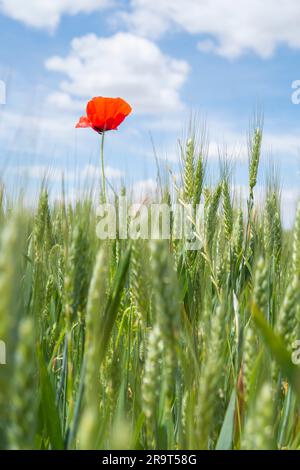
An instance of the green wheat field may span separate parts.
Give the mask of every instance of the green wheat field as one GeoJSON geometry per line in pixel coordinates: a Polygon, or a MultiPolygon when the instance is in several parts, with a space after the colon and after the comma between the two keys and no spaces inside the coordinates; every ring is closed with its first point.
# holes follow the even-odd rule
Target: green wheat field
{"type": "Polygon", "coordinates": [[[279,188],[271,178],[266,190],[264,206],[255,202],[255,191],[261,151],[262,131],[258,127],[251,135],[249,150],[249,185],[246,205],[233,194],[229,166],[224,161],[219,182],[211,186],[206,177],[207,160],[192,137],[182,145],[182,173],[174,188],[172,181],[158,185],[156,202],[198,205],[203,200],[204,211],[200,234],[201,246],[197,251],[186,250],[185,240],[99,240],[96,234],[97,216],[95,203],[89,195],[72,204],[61,199],[59,203],[51,203],[46,183],[42,188],[36,208],[10,201],[3,186],[0,195],[0,338],[6,345],[6,365],[0,365],[0,449],[300,449],[300,369],[295,358],[295,343],[300,337],[300,208],[292,230],[284,230],[281,221],[279,188]]]}

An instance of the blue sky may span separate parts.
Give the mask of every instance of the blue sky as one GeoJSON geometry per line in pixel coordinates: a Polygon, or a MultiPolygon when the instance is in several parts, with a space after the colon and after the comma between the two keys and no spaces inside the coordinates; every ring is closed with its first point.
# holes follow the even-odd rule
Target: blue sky
{"type": "MultiPolygon", "coordinates": [[[[84,113],[85,102],[93,95],[122,96],[133,105],[133,113],[117,131],[106,135],[106,161],[108,178],[117,185],[120,178],[141,188],[152,185],[155,177],[155,167],[150,135],[152,135],[160,158],[177,171],[177,140],[182,134],[191,111],[197,112],[200,121],[206,121],[210,141],[209,166],[212,177],[218,169],[218,148],[227,148],[228,156],[235,162],[236,170],[235,184],[245,186],[247,163],[246,135],[254,109],[259,106],[264,111],[264,161],[273,161],[280,170],[284,206],[291,219],[298,195],[300,162],[300,107],[291,102],[292,82],[300,78],[300,3],[296,0],[239,1],[227,0],[160,0],[157,5],[149,0],[112,1],[108,0],[0,0],[0,80],[5,81],[7,88],[6,105],[0,105],[0,167],[5,181],[10,185],[27,181],[28,188],[36,188],[46,172],[53,187],[59,184],[60,174],[63,170],[71,189],[81,175],[88,180],[96,174],[98,163],[99,137],[90,130],[74,130],[76,119],[84,113]]],[[[264,184],[265,174],[262,170],[260,184],[264,184]]]]}

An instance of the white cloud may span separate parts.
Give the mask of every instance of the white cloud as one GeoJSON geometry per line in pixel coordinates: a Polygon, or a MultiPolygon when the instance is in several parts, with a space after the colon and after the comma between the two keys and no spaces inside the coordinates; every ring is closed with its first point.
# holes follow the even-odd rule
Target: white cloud
{"type": "Polygon", "coordinates": [[[79,101],[73,100],[69,94],[67,93],[61,92],[57,91],[59,92],[54,92],[47,97],[47,104],[48,104],[62,110],[73,112],[71,111],[79,111],[83,109],[84,107],[84,103],[83,101],[79,101]]]}
{"type": "MultiPolygon", "coordinates": [[[[62,177],[67,182],[75,183],[77,181],[84,182],[88,180],[96,180],[101,178],[100,168],[92,164],[88,164],[76,170],[72,170],[64,171],[63,167],[56,167],[43,165],[39,164],[35,165],[26,165],[10,166],[5,169],[6,176],[20,178],[24,180],[38,180],[40,181],[45,180],[53,183],[62,181],[62,177]]],[[[117,180],[123,177],[124,173],[120,169],[109,166],[105,166],[105,175],[108,180],[117,180]]]]}
{"type": "MultiPolygon", "coordinates": [[[[206,126],[208,135],[209,149],[209,159],[219,159],[219,154],[223,155],[225,153],[230,159],[242,162],[248,162],[248,144],[249,136],[247,130],[241,130],[241,125],[239,125],[227,114],[214,115],[207,121],[206,126]]],[[[292,157],[297,158],[300,154],[300,136],[298,126],[290,130],[284,130],[280,129],[276,131],[276,127],[263,130],[262,149],[262,154],[265,158],[271,156],[276,158],[277,163],[281,161],[284,162],[285,157],[292,157]]]]}
{"type": "Polygon", "coordinates": [[[58,25],[63,15],[74,15],[80,13],[89,13],[101,10],[105,8],[114,9],[114,13],[110,20],[114,23],[116,18],[121,18],[122,27],[126,23],[133,33],[155,39],[170,30],[182,30],[192,34],[200,36],[198,46],[200,50],[208,52],[213,51],[220,55],[231,58],[235,58],[248,51],[253,51],[262,57],[269,57],[278,45],[284,44],[292,48],[300,48],[300,33],[299,29],[300,15],[300,6],[298,0],[238,0],[164,0],[156,1],[150,0],[129,0],[129,5],[112,0],[0,0],[0,13],[4,14],[29,26],[53,31],[58,25]],[[122,5],[123,10],[117,9],[122,5]]]}
{"type": "Polygon", "coordinates": [[[294,155],[295,157],[299,155],[300,147],[300,137],[296,129],[294,132],[282,133],[268,133],[264,134],[263,139],[263,147],[265,151],[278,154],[283,156],[288,155],[294,155]]]}
{"type": "MultiPolygon", "coordinates": [[[[52,157],[53,152],[65,155],[66,153],[81,155],[89,158],[99,151],[97,137],[92,131],[76,130],[75,125],[77,117],[67,112],[55,113],[48,108],[44,110],[39,108],[40,115],[36,115],[5,110],[0,113],[0,142],[7,151],[21,155],[29,151],[32,156],[45,155],[52,157]]],[[[150,140],[144,139],[145,133],[150,129],[156,132],[160,129],[167,138],[163,139],[155,138],[154,132],[154,143],[159,159],[175,163],[179,161],[179,152],[177,139],[182,137],[183,132],[179,121],[161,117],[156,121],[152,115],[148,121],[144,119],[139,124],[142,130],[141,134],[137,131],[137,127],[129,128],[122,137],[122,141],[120,144],[119,137],[111,140],[113,152],[121,153],[124,144],[129,155],[135,158],[146,158],[150,161],[154,161],[154,155],[150,140]]],[[[247,162],[248,158],[247,132],[238,130],[227,114],[220,116],[211,116],[206,123],[209,147],[209,160],[216,160],[225,153],[232,160],[243,162],[247,162]]],[[[262,153],[267,159],[271,156],[279,164],[285,165],[287,158],[293,158],[298,162],[300,155],[300,138],[299,129],[295,128],[289,131],[279,130],[265,130],[263,136],[262,153]]],[[[199,131],[203,130],[200,123],[199,131]]],[[[91,174],[94,169],[90,168],[91,174]]],[[[4,165],[0,163],[0,168],[4,165]]]]}
{"type": "Polygon", "coordinates": [[[112,5],[113,4],[112,0],[25,0],[0,0],[0,12],[14,19],[22,22],[29,26],[40,28],[44,28],[53,31],[58,25],[62,15],[66,14],[73,15],[80,13],[90,13],[112,5]]]}
{"type": "MultiPolygon", "coordinates": [[[[300,191],[298,187],[286,187],[280,188],[281,216],[283,227],[286,229],[291,229],[294,223],[297,206],[299,202],[300,195],[300,191]]],[[[242,185],[233,185],[232,190],[237,204],[241,203],[243,209],[246,214],[247,208],[247,200],[249,196],[249,190],[248,186],[242,185]]],[[[255,205],[258,209],[260,213],[262,212],[265,204],[266,197],[267,191],[267,187],[263,185],[256,185],[254,192],[254,199],[255,205]]]]}
{"type": "Polygon", "coordinates": [[[141,202],[145,199],[149,197],[154,197],[155,193],[157,190],[157,182],[152,178],[151,178],[144,180],[140,180],[133,184],[132,189],[132,196],[134,201],[139,201],[141,202]]]}
{"type": "MultiPolygon", "coordinates": [[[[100,171],[100,167],[96,167],[95,165],[90,164],[85,166],[81,172],[81,175],[82,179],[100,179],[101,175],[100,171]]],[[[111,180],[116,180],[120,179],[125,176],[124,175],[124,174],[120,169],[109,166],[105,166],[105,175],[106,179],[111,180]]]]}
{"type": "Polygon", "coordinates": [[[56,147],[62,151],[74,145],[74,137],[76,132],[75,125],[76,121],[75,117],[67,113],[64,114],[60,113],[49,113],[41,108],[37,108],[36,114],[32,114],[36,111],[33,105],[33,111],[29,114],[25,109],[23,112],[19,110],[14,111],[6,109],[1,112],[0,117],[0,139],[1,145],[5,148],[8,153],[13,152],[34,155],[46,153],[51,154],[56,147]]]}
{"type": "Polygon", "coordinates": [[[53,56],[45,62],[48,70],[65,74],[68,78],[60,83],[60,90],[47,98],[51,103],[69,109],[79,105],[73,100],[87,99],[93,96],[101,95],[108,96],[121,96],[131,104],[135,113],[145,114],[150,113],[172,112],[183,107],[179,94],[180,90],[188,75],[189,67],[185,61],[174,59],[164,54],[154,42],[130,33],[118,33],[113,36],[105,38],[90,34],[72,40],[70,54],[66,57],[53,56]]]}
{"type": "Polygon", "coordinates": [[[292,48],[300,48],[300,7],[299,0],[238,0],[179,0],[163,0],[156,2],[152,0],[131,0],[131,12],[122,12],[121,17],[126,21],[130,29],[136,33],[151,37],[159,37],[167,31],[176,28],[195,35],[208,36],[208,40],[199,40],[199,46],[200,50],[213,51],[218,54],[230,58],[235,58],[250,50],[263,57],[269,57],[278,45],[285,44],[292,48]]]}
{"type": "Polygon", "coordinates": [[[44,165],[38,164],[30,164],[32,165],[27,165],[9,166],[5,168],[4,173],[6,177],[15,178],[24,182],[30,180],[37,180],[41,182],[44,180],[54,182],[61,182],[63,173],[62,169],[55,168],[44,165]]]}
{"type": "MultiPolygon", "coordinates": [[[[233,131],[224,132],[221,140],[219,135],[211,140],[209,141],[209,155],[211,159],[216,159],[219,157],[219,153],[225,151],[228,156],[229,157],[235,160],[247,162],[248,158],[248,147],[247,136],[233,131]]],[[[298,157],[300,150],[300,137],[295,133],[280,133],[276,134],[271,132],[266,132],[263,134],[262,149],[262,154],[266,156],[271,155],[275,157],[283,158],[287,156],[291,156],[298,157]]]]}

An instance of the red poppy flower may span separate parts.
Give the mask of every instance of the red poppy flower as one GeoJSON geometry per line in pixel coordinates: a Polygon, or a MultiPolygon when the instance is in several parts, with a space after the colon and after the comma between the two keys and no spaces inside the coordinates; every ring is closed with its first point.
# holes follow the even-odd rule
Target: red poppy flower
{"type": "Polygon", "coordinates": [[[75,128],[85,128],[90,127],[100,134],[106,131],[118,129],[118,127],[132,110],[131,106],[124,100],[120,98],[95,97],[87,103],[86,116],[81,117],[75,128]]]}

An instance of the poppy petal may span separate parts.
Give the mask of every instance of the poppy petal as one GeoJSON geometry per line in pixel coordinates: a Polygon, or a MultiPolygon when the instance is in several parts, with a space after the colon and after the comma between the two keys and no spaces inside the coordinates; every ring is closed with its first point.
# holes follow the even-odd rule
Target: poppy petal
{"type": "Polygon", "coordinates": [[[97,132],[103,132],[116,129],[119,125],[126,117],[132,110],[131,106],[127,102],[121,98],[115,98],[103,97],[99,96],[91,99],[87,104],[86,111],[87,115],[87,119],[89,122],[89,126],[93,128],[97,132]]]}
{"type": "Polygon", "coordinates": [[[124,115],[124,119],[131,113],[132,109],[130,105],[125,101],[121,98],[117,98],[118,102],[118,113],[120,113],[124,115]]]}
{"type": "Polygon", "coordinates": [[[78,128],[86,128],[91,127],[91,123],[89,119],[87,118],[88,117],[82,116],[79,121],[76,125],[75,127],[78,128]]]}
{"type": "Polygon", "coordinates": [[[124,120],[126,116],[122,113],[119,113],[115,116],[114,121],[114,127],[113,127],[114,129],[118,127],[124,120]]]}

